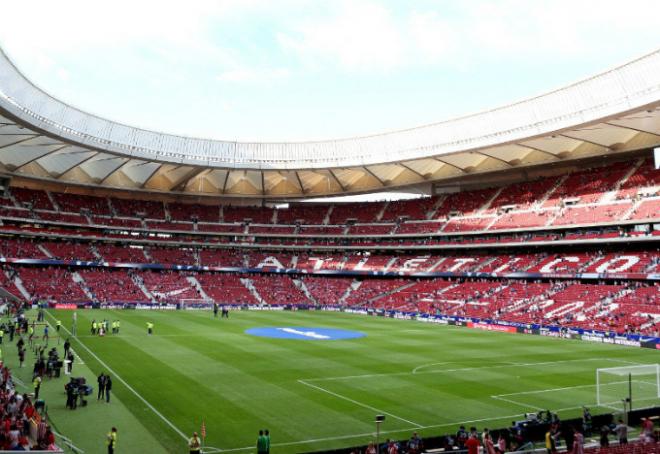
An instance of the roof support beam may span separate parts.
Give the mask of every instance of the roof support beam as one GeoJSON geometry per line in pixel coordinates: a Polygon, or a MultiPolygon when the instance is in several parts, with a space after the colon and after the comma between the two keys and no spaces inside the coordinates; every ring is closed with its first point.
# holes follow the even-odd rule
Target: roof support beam
{"type": "Polygon", "coordinates": [[[99,184],[102,184],[106,182],[110,177],[121,169],[132,160],[129,158],[125,158],[125,161],[107,174],[106,175],[101,181],[99,184]]]}
{"type": "Polygon", "coordinates": [[[490,154],[486,153],[482,151],[477,151],[476,154],[479,154],[492,159],[499,161],[503,163],[509,167],[513,167],[509,162],[501,158],[499,158],[490,154]]]}
{"type": "Polygon", "coordinates": [[[225,194],[226,190],[226,188],[229,176],[230,170],[226,170],[225,178],[222,187],[222,193],[225,194]]]}
{"type": "Polygon", "coordinates": [[[567,138],[573,140],[579,141],[603,148],[607,150],[610,150],[609,146],[608,146],[604,144],[595,142],[577,137],[573,137],[565,133],[561,133],[556,135],[567,138]]]}
{"type": "Polygon", "coordinates": [[[436,157],[433,157],[432,159],[454,168],[458,170],[462,173],[465,174],[466,172],[464,169],[448,162],[436,157]]]}
{"type": "Polygon", "coordinates": [[[524,148],[551,156],[557,159],[561,159],[560,157],[548,151],[522,143],[516,143],[516,145],[524,148]]]}
{"type": "Polygon", "coordinates": [[[377,180],[381,185],[381,186],[386,187],[386,186],[385,182],[378,177],[375,173],[368,168],[368,166],[363,166],[362,168],[369,174],[377,180]]]}
{"type": "Polygon", "coordinates": [[[329,174],[330,174],[340,187],[343,192],[346,192],[346,188],[339,179],[336,175],[332,169],[328,169],[329,174]]]}
{"type": "Polygon", "coordinates": [[[660,138],[660,134],[636,128],[623,125],[619,125],[614,123],[606,122],[604,122],[604,124],[618,128],[623,129],[625,129],[633,131],[640,133],[648,134],[660,138]]]}
{"type": "Polygon", "coordinates": [[[202,167],[198,167],[192,169],[190,173],[184,177],[180,183],[176,185],[169,190],[182,191],[190,180],[196,177],[202,173],[209,170],[202,167]]]}
{"type": "Polygon", "coordinates": [[[155,166],[153,170],[151,171],[147,177],[143,182],[141,186],[142,189],[144,189],[153,176],[162,168],[162,163],[161,165],[155,166]]]}
{"type": "MultiPolygon", "coordinates": [[[[66,144],[54,150],[47,151],[44,153],[31,159],[14,169],[14,171],[18,171],[22,168],[50,154],[60,150],[69,146],[69,145],[66,144]]],[[[62,174],[69,170],[68,168],[65,172],[62,172],[62,174]]],[[[48,169],[45,169],[49,174],[48,169]]],[[[75,164],[73,167],[78,164],[75,164]]]]}
{"type": "Polygon", "coordinates": [[[31,135],[31,136],[14,142],[3,145],[0,146],[0,149],[15,145],[31,140],[35,138],[40,137],[40,135],[36,134],[35,135],[31,135]]]}
{"type": "Polygon", "coordinates": [[[264,171],[262,170],[260,171],[261,179],[261,189],[262,195],[266,196],[265,182],[265,178],[264,171]]]}
{"type": "Polygon", "coordinates": [[[296,178],[301,190],[301,194],[306,194],[306,191],[302,182],[299,174],[298,171],[294,171],[294,173],[296,176],[296,178]]]}
{"type": "Polygon", "coordinates": [[[412,172],[424,180],[428,179],[423,175],[418,172],[402,162],[401,162],[397,164],[412,172]]]}
{"type": "MultiPolygon", "coordinates": [[[[61,176],[65,174],[74,168],[79,166],[92,159],[98,155],[98,153],[92,153],[90,156],[77,163],[72,165],[59,174],[61,176]]],[[[83,151],[75,152],[77,153],[86,153],[90,151],[86,150],[85,150],[83,151]]]]}

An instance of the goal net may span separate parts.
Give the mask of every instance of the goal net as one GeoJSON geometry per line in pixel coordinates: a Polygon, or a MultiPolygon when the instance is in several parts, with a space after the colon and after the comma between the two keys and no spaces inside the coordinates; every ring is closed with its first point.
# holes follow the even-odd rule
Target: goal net
{"type": "Polygon", "coordinates": [[[660,401],[660,365],[656,364],[631,366],[608,368],[601,368],[596,370],[597,404],[601,406],[620,406],[623,400],[630,398],[635,408],[657,405],[660,401]]]}
{"type": "Polygon", "coordinates": [[[199,299],[183,299],[179,300],[182,309],[210,309],[213,307],[215,300],[210,299],[197,298],[199,299]]]}

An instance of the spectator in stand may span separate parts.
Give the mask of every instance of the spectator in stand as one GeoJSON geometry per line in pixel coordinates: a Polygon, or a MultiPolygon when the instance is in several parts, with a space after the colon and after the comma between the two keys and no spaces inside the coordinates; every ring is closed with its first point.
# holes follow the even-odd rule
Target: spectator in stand
{"type": "Polygon", "coordinates": [[[423,449],[422,446],[422,441],[420,437],[418,436],[417,432],[414,432],[407,444],[407,452],[411,454],[415,454],[419,453],[423,449]]]}
{"type": "Polygon", "coordinates": [[[467,448],[468,454],[478,454],[481,443],[479,442],[478,435],[473,434],[475,433],[470,433],[469,437],[465,443],[465,448],[467,448]]]}
{"type": "Polygon", "coordinates": [[[507,446],[506,439],[503,433],[501,432],[500,432],[497,443],[497,449],[500,454],[504,454],[506,451],[507,446]]]}
{"type": "Polygon", "coordinates": [[[465,444],[468,438],[468,434],[465,428],[462,424],[456,434],[456,442],[458,446],[459,450],[461,450],[465,448],[465,444]]]}
{"type": "Polygon", "coordinates": [[[617,424],[614,429],[614,431],[616,434],[620,445],[624,445],[628,444],[628,428],[626,424],[624,424],[623,420],[619,419],[617,424]]]}
{"type": "Polygon", "coordinates": [[[495,447],[494,443],[488,429],[484,428],[482,435],[483,443],[485,450],[485,454],[496,454],[495,447]]]}
{"type": "Polygon", "coordinates": [[[649,443],[654,441],[654,425],[653,421],[649,418],[642,418],[641,433],[641,437],[644,442],[649,443]]]}
{"type": "Polygon", "coordinates": [[[600,446],[601,448],[605,448],[609,447],[609,439],[610,429],[607,425],[603,425],[600,430],[600,446]]]}
{"type": "Polygon", "coordinates": [[[388,440],[387,449],[387,454],[398,454],[399,450],[398,443],[397,443],[393,440],[388,440]]]}
{"type": "Polygon", "coordinates": [[[376,447],[374,443],[375,442],[370,442],[367,447],[365,451],[365,454],[377,454],[376,447]]]}
{"type": "Polygon", "coordinates": [[[549,427],[545,435],[545,447],[547,451],[547,454],[553,454],[557,452],[556,448],[556,444],[553,432],[552,431],[552,427],[549,427]]]}
{"type": "Polygon", "coordinates": [[[571,453],[574,454],[584,454],[584,438],[583,434],[579,432],[579,430],[575,427],[574,426],[573,431],[574,433],[572,450],[571,453]]]}

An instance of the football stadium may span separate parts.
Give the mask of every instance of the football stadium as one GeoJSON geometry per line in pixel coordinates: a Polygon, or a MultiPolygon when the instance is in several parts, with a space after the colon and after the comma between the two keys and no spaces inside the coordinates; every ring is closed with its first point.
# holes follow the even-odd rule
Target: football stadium
{"type": "Polygon", "coordinates": [[[29,450],[68,453],[440,453],[569,452],[576,453],[660,453],[660,397],[660,51],[630,56],[628,61],[540,95],[447,120],[380,133],[310,141],[250,141],[198,138],[141,128],[73,106],[34,83],[8,53],[0,50],[0,258],[1,452],[29,450]],[[392,193],[405,193],[413,198],[386,197],[392,193]]]}

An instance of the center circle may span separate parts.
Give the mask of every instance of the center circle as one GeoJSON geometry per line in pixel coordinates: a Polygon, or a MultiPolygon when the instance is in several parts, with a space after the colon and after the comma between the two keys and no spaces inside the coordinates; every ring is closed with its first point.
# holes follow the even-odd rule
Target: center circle
{"type": "Polygon", "coordinates": [[[366,336],[363,332],[331,328],[307,327],[258,327],[246,330],[245,333],[254,336],[283,339],[306,340],[334,340],[353,339],[366,336]]]}

